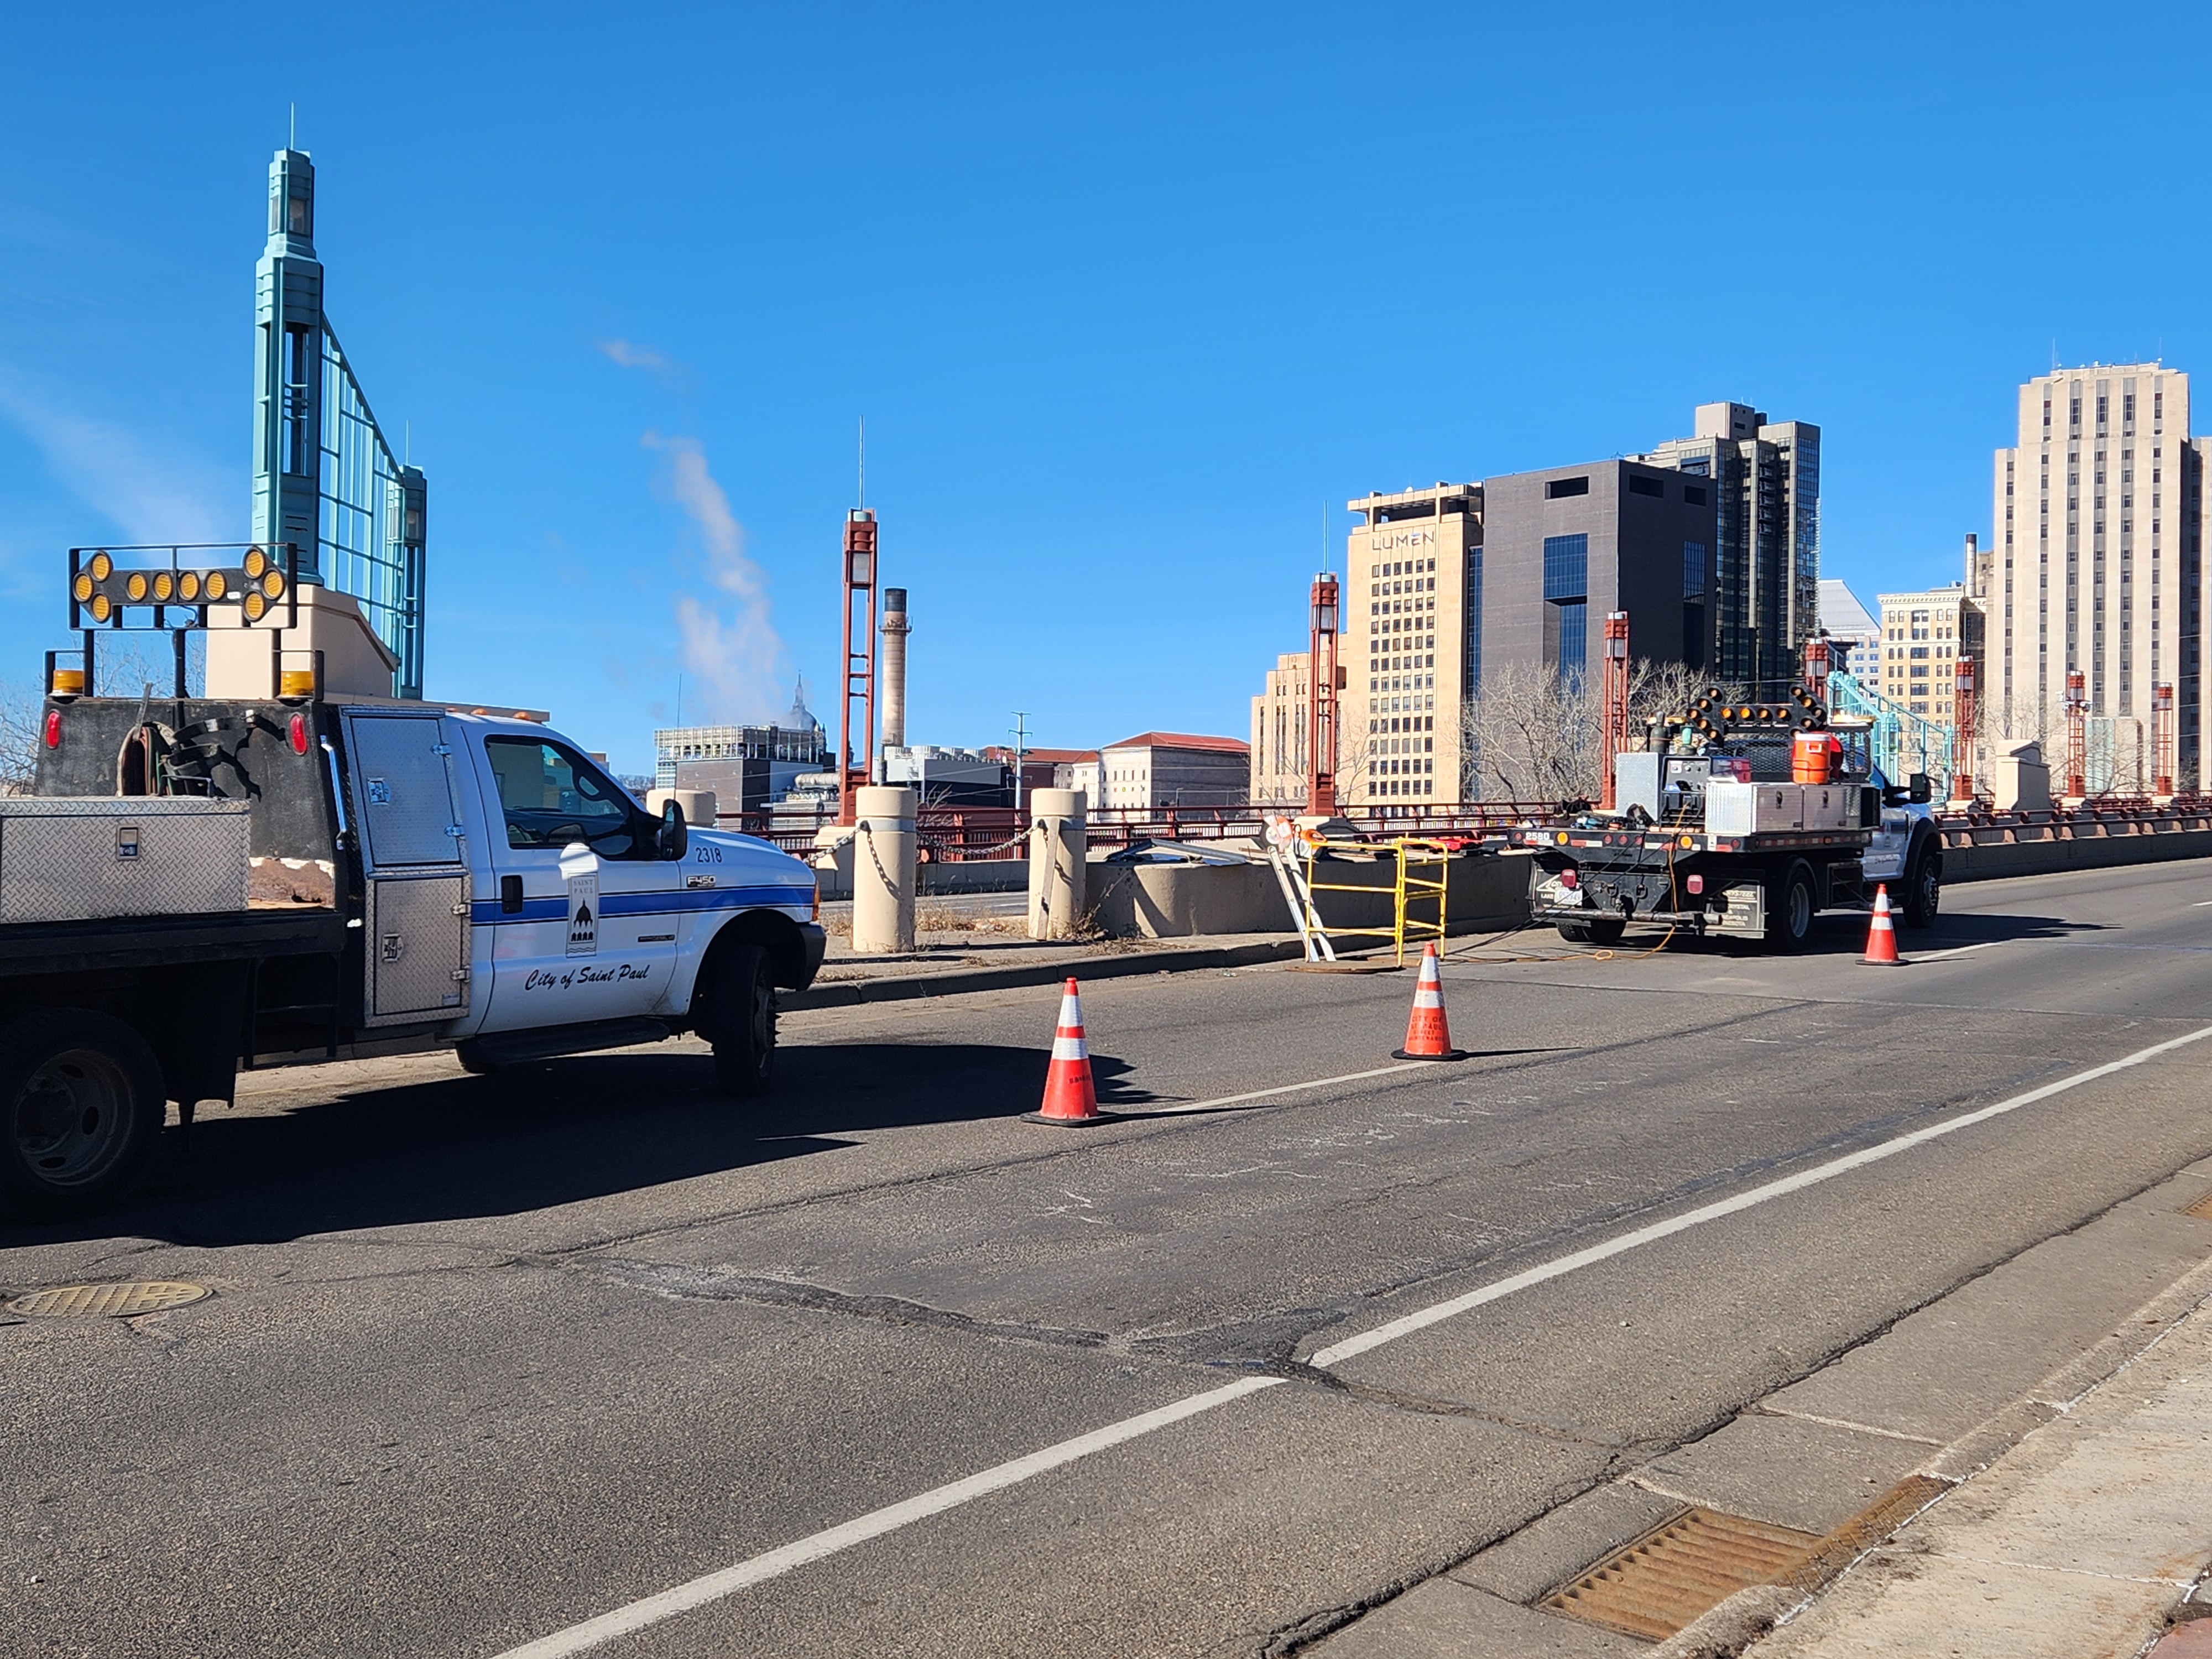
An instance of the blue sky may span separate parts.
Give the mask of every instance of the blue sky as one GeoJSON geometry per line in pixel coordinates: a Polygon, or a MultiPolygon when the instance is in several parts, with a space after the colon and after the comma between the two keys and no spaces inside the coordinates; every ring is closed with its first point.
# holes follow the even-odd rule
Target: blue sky
{"type": "Polygon", "coordinates": [[[241,538],[247,531],[252,268],[263,241],[266,167],[293,103],[317,170],[330,313],[386,428],[431,478],[429,695],[550,707],[562,727],[639,770],[684,678],[684,717],[758,715],[787,704],[795,672],[834,726],[839,522],[854,492],[854,422],[868,423],[867,500],[882,515],[886,580],[912,589],[914,740],[997,742],[1024,708],[1038,743],[1090,746],[1150,726],[1236,733],[1273,653],[1303,647],[1304,584],[1327,544],[1340,563],[1350,495],[1630,452],[1686,431],[1693,404],[1730,397],[1825,428],[1824,572],[1872,591],[1954,579],[1961,537],[1988,529],[1990,450],[2008,439],[2014,386],[2051,364],[2153,356],[2209,371],[2202,74],[2208,27],[2194,8],[1720,6],[1666,13],[1643,7],[375,8],[278,26],[264,9],[14,8],[0,66],[0,673],[26,679],[61,634],[60,550],[75,541],[241,538]]]}

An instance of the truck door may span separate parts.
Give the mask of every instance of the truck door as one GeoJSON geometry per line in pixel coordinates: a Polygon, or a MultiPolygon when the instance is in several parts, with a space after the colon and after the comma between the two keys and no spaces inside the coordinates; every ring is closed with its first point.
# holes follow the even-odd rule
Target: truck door
{"type": "Polygon", "coordinates": [[[365,918],[364,1024],[372,1026],[457,1018],[467,1012],[470,997],[469,880],[453,757],[444,721],[436,715],[356,714],[346,717],[346,738],[368,889],[365,918]]]}
{"type": "Polygon", "coordinates": [[[483,1031],[583,1023],[665,1012],[677,958],[684,866],[658,857],[657,824],[590,760],[557,738],[489,733],[483,740],[495,841],[489,860],[499,891],[478,913],[498,927],[491,955],[493,980],[483,1031]]]}

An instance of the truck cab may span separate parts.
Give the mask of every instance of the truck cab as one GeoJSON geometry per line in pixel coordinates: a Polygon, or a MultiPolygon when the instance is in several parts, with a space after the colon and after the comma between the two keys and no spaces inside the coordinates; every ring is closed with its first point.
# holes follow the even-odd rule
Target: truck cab
{"type": "Polygon", "coordinates": [[[438,1020],[471,1069],[693,1028],[709,1036],[726,1090],[747,1094],[766,1085],[774,1054],[773,989],[811,983],[823,949],[811,870],[757,838],[685,823],[675,805],[654,817],[575,743],[536,721],[449,710],[370,705],[335,710],[339,741],[331,744],[332,792],[348,811],[337,838],[357,842],[368,952],[364,1018],[375,1024],[438,1020]]]}

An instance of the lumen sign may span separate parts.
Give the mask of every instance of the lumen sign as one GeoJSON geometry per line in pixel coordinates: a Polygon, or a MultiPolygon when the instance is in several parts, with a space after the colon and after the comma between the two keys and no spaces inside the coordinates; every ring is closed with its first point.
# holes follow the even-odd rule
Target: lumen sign
{"type": "Polygon", "coordinates": [[[1370,534],[1369,545],[1370,552],[1379,553],[1408,550],[1437,544],[1437,536],[1434,529],[1410,529],[1379,534],[1370,534]]]}

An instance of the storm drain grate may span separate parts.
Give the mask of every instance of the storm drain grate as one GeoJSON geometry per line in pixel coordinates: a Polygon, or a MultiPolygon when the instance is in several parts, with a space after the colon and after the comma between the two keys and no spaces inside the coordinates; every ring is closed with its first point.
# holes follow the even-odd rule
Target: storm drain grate
{"type": "Polygon", "coordinates": [[[2212,1191],[2208,1191],[2204,1195],[2184,1208],[2182,1213],[2203,1219],[2212,1220],[2212,1191]]]}
{"type": "Polygon", "coordinates": [[[1695,1507],[1625,1549],[1541,1605],[1551,1611],[1656,1642],[1673,1635],[1733,1594],[1753,1585],[1781,1582],[1813,1558],[1824,1541],[1816,1535],[1695,1507]]]}
{"type": "Polygon", "coordinates": [[[206,1287],[188,1283],[158,1281],[73,1285],[46,1289],[18,1296],[5,1304],[9,1312],[36,1317],[98,1316],[125,1317],[185,1305],[204,1298],[210,1293],[206,1287]]]}

